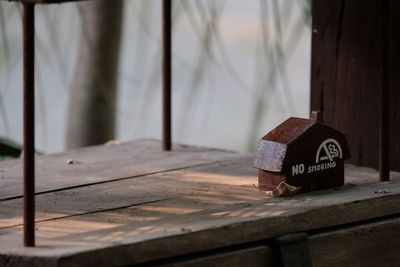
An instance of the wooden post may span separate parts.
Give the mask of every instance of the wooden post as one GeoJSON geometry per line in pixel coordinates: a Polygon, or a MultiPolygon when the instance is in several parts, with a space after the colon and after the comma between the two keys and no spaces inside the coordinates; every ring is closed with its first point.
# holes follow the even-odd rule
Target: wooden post
{"type": "Polygon", "coordinates": [[[400,170],[400,105],[400,90],[396,89],[400,81],[400,76],[396,73],[400,66],[400,52],[396,47],[400,47],[400,33],[392,26],[400,24],[400,2],[391,0],[391,8],[382,9],[382,4],[387,4],[386,0],[313,0],[311,91],[311,110],[319,109],[323,111],[325,123],[342,131],[347,135],[352,156],[350,162],[360,165],[378,168],[382,141],[378,138],[382,132],[382,116],[387,116],[389,127],[388,138],[384,137],[384,141],[390,140],[389,149],[389,160],[391,169],[400,170]],[[387,106],[380,103],[384,87],[388,90],[387,106]],[[392,18],[388,26],[384,26],[388,17],[392,18]],[[385,51],[385,45],[394,48],[385,51]],[[390,37],[383,33],[386,28],[390,37]]]}

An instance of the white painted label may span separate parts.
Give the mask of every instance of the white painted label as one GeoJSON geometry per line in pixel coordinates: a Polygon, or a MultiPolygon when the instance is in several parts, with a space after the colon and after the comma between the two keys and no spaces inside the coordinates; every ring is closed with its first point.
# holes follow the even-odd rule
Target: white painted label
{"type": "Polygon", "coordinates": [[[305,169],[305,165],[303,164],[296,164],[298,165],[293,165],[292,168],[292,176],[294,176],[299,174],[303,174],[305,169]]]}
{"type": "MultiPolygon", "coordinates": [[[[321,143],[316,153],[315,160],[315,164],[311,165],[307,167],[307,173],[311,173],[319,171],[327,170],[336,167],[336,163],[335,159],[342,159],[342,149],[340,145],[336,140],[332,138],[328,138],[321,143]]],[[[292,166],[292,176],[303,174],[305,170],[305,164],[301,163],[302,164],[297,164],[292,166]]]]}
{"type": "Polygon", "coordinates": [[[317,151],[315,161],[317,163],[329,159],[329,161],[332,161],[336,158],[342,158],[342,150],[340,145],[335,139],[331,138],[329,138],[322,142],[317,151]],[[323,152],[322,154],[320,153],[323,152]]]}

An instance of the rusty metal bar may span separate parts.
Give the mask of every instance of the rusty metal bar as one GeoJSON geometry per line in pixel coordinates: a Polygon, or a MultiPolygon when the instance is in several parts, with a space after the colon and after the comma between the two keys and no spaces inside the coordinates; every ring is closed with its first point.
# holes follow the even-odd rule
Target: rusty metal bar
{"type": "Polygon", "coordinates": [[[24,189],[24,245],[30,247],[35,245],[34,219],[35,215],[35,180],[35,167],[34,156],[35,138],[34,109],[35,91],[34,84],[34,63],[35,57],[34,53],[35,47],[34,43],[35,27],[34,4],[25,3],[23,6],[23,167],[24,189]]]}
{"type": "Polygon", "coordinates": [[[172,106],[171,104],[172,100],[171,96],[172,78],[171,58],[172,52],[172,33],[171,29],[172,19],[171,20],[172,14],[172,0],[162,0],[162,43],[163,47],[162,66],[163,92],[163,101],[162,99],[163,107],[163,150],[167,151],[171,150],[172,145],[171,112],[172,106]]]}
{"type": "Polygon", "coordinates": [[[380,107],[380,114],[379,137],[379,161],[380,181],[389,181],[390,177],[389,148],[389,135],[390,127],[389,122],[390,118],[389,113],[389,104],[390,74],[390,52],[391,42],[390,38],[391,32],[390,33],[391,25],[391,0],[383,0],[382,2],[383,6],[382,15],[383,20],[382,25],[382,77],[381,84],[380,107]]]}

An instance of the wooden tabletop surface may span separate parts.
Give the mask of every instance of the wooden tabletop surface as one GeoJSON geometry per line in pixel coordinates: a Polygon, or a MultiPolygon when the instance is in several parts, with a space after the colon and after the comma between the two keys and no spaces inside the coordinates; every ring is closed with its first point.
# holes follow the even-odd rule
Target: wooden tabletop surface
{"type": "Polygon", "coordinates": [[[257,170],[253,168],[253,156],[213,149],[175,145],[173,152],[162,152],[158,141],[143,140],[115,145],[91,147],[64,153],[37,157],[36,195],[36,224],[37,248],[22,248],[22,177],[21,162],[17,160],[0,162],[0,261],[12,258],[17,261],[29,260],[50,266],[56,262],[63,262],[65,266],[77,266],[84,258],[87,265],[106,266],[109,260],[118,265],[186,254],[216,248],[267,239],[291,232],[304,231],[346,224],[400,213],[400,173],[393,173],[391,182],[378,183],[378,172],[368,168],[346,167],[346,184],[342,188],[314,192],[283,198],[272,198],[257,189],[257,170]]]}

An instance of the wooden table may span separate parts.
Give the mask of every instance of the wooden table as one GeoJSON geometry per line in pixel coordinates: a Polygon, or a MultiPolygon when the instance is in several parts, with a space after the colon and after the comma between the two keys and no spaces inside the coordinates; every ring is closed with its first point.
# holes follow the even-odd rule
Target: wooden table
{"type": "Polygon", "coordinates": [[[86,148],[59,154],[37,157],[36,200],[37,205],[36,222],[37,248],[26,248],[22,247],[22,170],[20,160],[0,162],[0,266],[121,266],[134,264],[172,266],[272,266],[280,262],[273,239],[287,233],[306,232],[312,260],[315,266],[400,266],[400,173],[392,173],[392,182],[378,183],[378,173],[373,169],[346,166],[346,184],[343,188],[313,192],[285,198],[272,198],[257,189],[257,171],[253,167],[253,156],[213,149],[175,145],[173,152],[161,152],[159,141],[142,140],[121,144],[86,148]]]}

